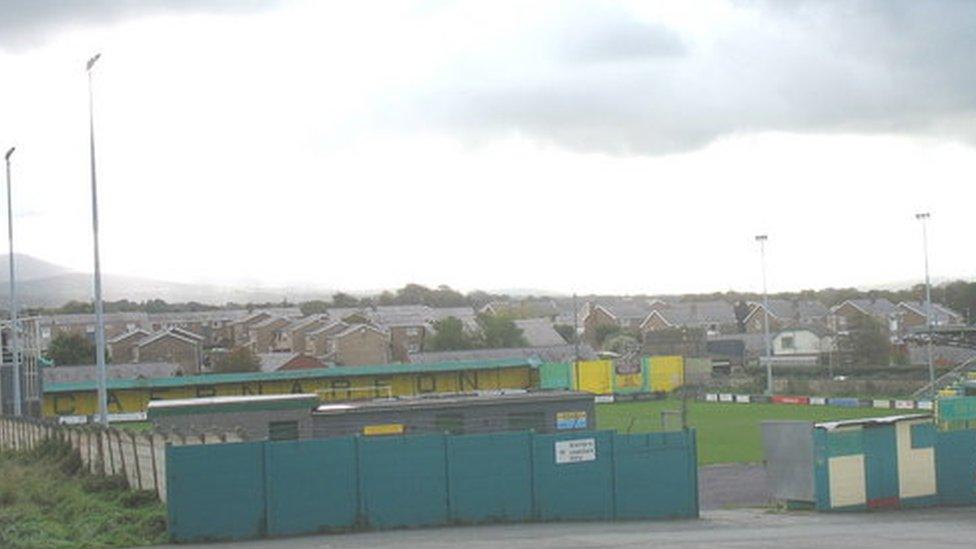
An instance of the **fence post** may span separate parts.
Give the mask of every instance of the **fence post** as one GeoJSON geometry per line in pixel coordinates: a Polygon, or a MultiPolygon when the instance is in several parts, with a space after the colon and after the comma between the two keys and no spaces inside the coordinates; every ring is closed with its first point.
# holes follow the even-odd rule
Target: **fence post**
{"type": "Polygon", "coordinates": [[[152,475],[153,488],[156,493],[158,498],[159,494],[159,489],[156,458],[156,447],[155,443],[156,437],[156,432],[150,432],[147,436],[149,444],[150,454],[150,462],[152,470],[152,475]]]}
{"type": "Polygon", "coordinates": [[[115,436],[117,445],[118,452],[121,464],[121,472],[122,476],[126,478],[126,483],[128,484],[128,468],[125,459],[124,448],[123,450],[121,433],[116,429],[112,428],[112,431],[115,436]]]}
{"type": "Polygon", "coordinates": [[[130,431],[129,435],[132,447],[135,465],[135,474],[137,489],[142,489],[141,470],[141,462],[139,458],[138,448],[135,434],[130,431]]]}
{"type": "Polygon", "coordinates": [[[103,443],[104,435],[104,429],[99,429],[97,433],[97,460],[98,472],[103,475],[105,474],[105,455],[103,443]]]}

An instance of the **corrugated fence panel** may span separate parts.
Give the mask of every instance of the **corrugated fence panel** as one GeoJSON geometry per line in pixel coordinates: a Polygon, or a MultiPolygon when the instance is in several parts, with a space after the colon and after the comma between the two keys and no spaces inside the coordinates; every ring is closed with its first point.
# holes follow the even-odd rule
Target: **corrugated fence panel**
{"type": "Polygon", "coordinates": [[[693,432],[670,432],[638,435],[614,435],[613,444],[615,480],[615,516],[619,519],[680,518],[698,517],[697,468],[693,432]]]}
{"type": "Polygon", "coordinates": [[[360,439],[360,492],[364,511],[363,517],[368,526],[377,528],[410,527],[443,524],[448,520],[445,441],[443,435],[413,435],[402,436],[366,438],[360,439]]]}
{"type": "Polygon", "coordinates": [[[970,430],[936,432],[936,463],[938,491],[940,502],[945,505],[971,505],[976,504],[976,431],[970,430]]]}
{"type": "Polygon", "coordinates": [[[540,387],[543,389],[572,389],[573,385],[572,374],[572,365],[568,363],[547,363],[539,365],[539,371],[540,387]]]}
{"type": "Polygon", "coordinates": [[[379,437],[346,437],[314,440],[177,446],[167,446],[164,489],[167,493],[170,535],[175,542],[252,538],[267,535],[291,535],[351,528],[393,528],[496,521],[637,519],[697,516],[697,471],[694,432],[621,435],[608,431],[541,435],[528,432],[454,436],[430,435],[379,437]]]}
{"type": "Polygon", "coordinates": [[[649,358],[650,381],[650,387],[652,392],[670,392],[682,385],[684,380],[683,371],[683,358],[680,356],[653,356],[649,358]]]}
{"type": "Polygon", "coordinates": [[[263,442],[196,446],[169,446],[166,451],[169,532],[176,542],[215,539],[239,539],[259,537],[265,534],[265,507],[263,442]]]}
{"type": "Polygon", "coordinates": [[[268,533],[273,536],[301,534],[352,528],[356,524],[358,509],[357,464],[356,440],[352,436],[319,440],[268,442],[265,447],[265,468],[267,476],[268,520],[268,533]]]}
{"type": "Polygon", "coordinates": [[[515,521],[529,520],[532,516],[532,478],[531,433],[500,433],[496,434],[454,436],[446,438],[448,463],[449,504],[452,521],[464,523],[515,521]]]}
{"type": "Polygon", "coordinates": [[[605,520],[613,517],[613,433],[608,431],[558,435],[535,435],[533,442],[534,487],[536,511],[536,517],[541,520],[605,520]]]}
{"type": "Polygon", "coordinates": [[[592,361],[580,361],[575,364],[576,380],[578,390],[602,395],[607,394],[611,394],[613,390],[613,377],[614,371],[612,361],[608,360],[594,360],[592,361]]]}

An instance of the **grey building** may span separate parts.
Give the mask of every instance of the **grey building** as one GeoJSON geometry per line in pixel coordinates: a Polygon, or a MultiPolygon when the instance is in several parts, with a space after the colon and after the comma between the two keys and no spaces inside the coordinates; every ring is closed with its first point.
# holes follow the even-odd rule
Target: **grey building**
{"type": "Polygon", "coordinates": [[[315,438],[358,434],[367,435],[440,433],[465,434],[531,430],[540,433],[551,433],[595,428],[594,400],[592,394],[566,391],[460,395],[328,404],[320,405],[312,414],[313,434],[315,438]]]}
{"type": "Polygon", "coordinates": [[[151,401],[147,408],[147,419],[158,428],[185,434],[191,434],[205,431],[224,432],[239,430],[244,440],[285,440],[310,438],[312,431],[311,410],[320,403],[316,394],[285,394],[279,395],[232,396],[151,401]]]}

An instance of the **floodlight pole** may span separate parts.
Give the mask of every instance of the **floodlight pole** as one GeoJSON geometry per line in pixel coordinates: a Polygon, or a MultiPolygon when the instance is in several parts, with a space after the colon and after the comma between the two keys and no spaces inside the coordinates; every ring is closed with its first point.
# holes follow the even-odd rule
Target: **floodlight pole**
{"type": "Polygon", "coordinates": [[[932,348],[932,319],[931,286],[930,282],[927,237],[927,222],[930,217],[930,213],[924,212],[916,214],[915,218],[921,222],[923,239],[923,247],[925,274],[926,308],[927,344],[927,363],[929,372],[930,384],[930,395],[933,401],[936,395],[935,377],[932,348]]]}
{"type": "Polygon", "coordinates": [[[93,237],[94,267],[94,305],[96,321],[96,373],[98,408],[98,422],[104,427],[108,427],[107,394],[107,376],[105,360],[105,334],[101,285],[98,227],[98,216],[95,147],[92,71],[101,54],[96,54],[87,62],[86,67],[88,79],[90,134],[90,153],[93,237]]]}
{"type": "Polygon", "coordinates": [[[6,167],[8,219],[9,271],[10,319],[10,338],[12,361],[12,386],[13,412],[14,416],[22,416],[22,406],[20,360],[17,319],[18,314],[17,307],[15,276],[15,263],[13,243],[12,200],[11,157],[16,147],[11,147],[6,153],[4,158],[6,167]]]}
{"type": "Polygon", "coordinates": [[[767,381],[766,394],[772,397],[773,393],[773,378],[771,356],[771,344],[769,330],[769,312],[765,255],[765,244],[768,239],[768,235],[762,234],[755,237],[760,246],[763,293],[763,306],[764,312],[763,319],[766,366],[767,381]]]}

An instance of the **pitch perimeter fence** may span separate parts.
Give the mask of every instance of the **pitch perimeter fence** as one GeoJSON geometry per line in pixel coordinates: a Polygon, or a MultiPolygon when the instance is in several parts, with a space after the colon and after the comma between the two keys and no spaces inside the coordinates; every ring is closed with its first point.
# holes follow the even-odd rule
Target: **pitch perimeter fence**
{"type": "Polygon", "coordinates": [[[0,449],[12,451],[26,451],[34,449],[45,440],[52,439],[66,442],[78,453],[86,472],[95,475],[124,477],[130,489],[154,491],[162,502],[167,500],[166,477],[166,447],[180,445],[210,445],[242,441],[242,435],[236,432],[165,433],[153,430],[137,431],[102,427],[95,425],[61,425],[53,422],[28,418],[2,417],[0,421],[0,449]]]}
{"type": "Polygon", "coordinates": [[[698,516],[697,460],[694,431],[625,435],[607,431],[549,435],[527,432],[472,435],[426,435],[371,437],[340,437],[313,440],[170,447],[166,449],[169,523],[171,538],[179,542],[257,538],[322,532],[498,522],[636,519],[693,518],[698,516]]]}

